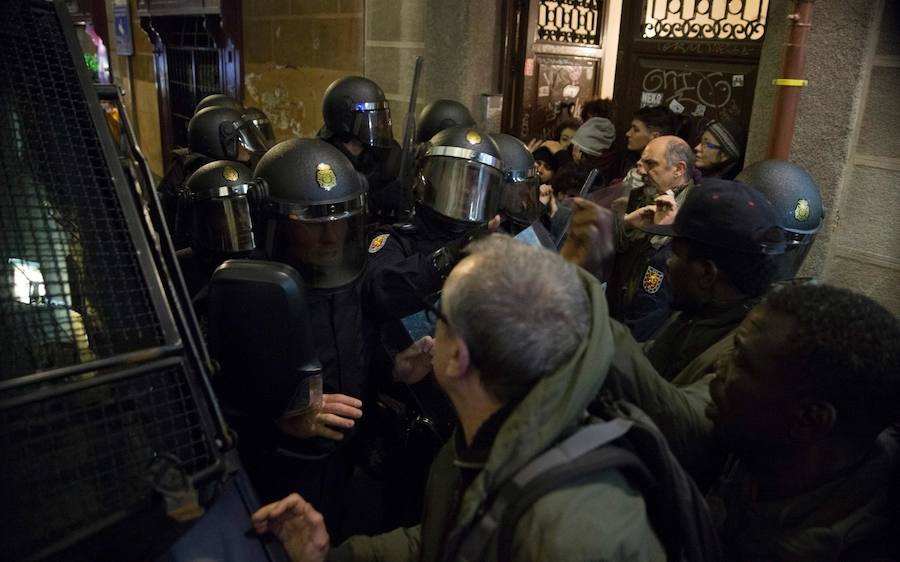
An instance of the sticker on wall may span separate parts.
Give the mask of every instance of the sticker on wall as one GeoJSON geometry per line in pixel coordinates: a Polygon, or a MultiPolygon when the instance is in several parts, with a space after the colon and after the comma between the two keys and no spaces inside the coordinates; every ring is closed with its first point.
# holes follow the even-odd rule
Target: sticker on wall
{"type": "Polygon", "coordinates": [[[538,88],[538,97],[549,97],[550,93],[550,89],[549,86],[542,86],[538,88]]]}
{"type": "Polygon", "coordinates": [[[744,75],[740,74],[737,74],[732,76],[732,86],[735,87],[743,87],[744,85],[744,75]]]}
{"type": "Polygon", "coordinates": [[[641,107],[653,106],[657,106],[661,104],[662,100],[662,92],[645,92],[647,91],[641,93],[641,107]]]}
{"type": "Polygon", "coordinates": [[[533,58],[526,58],[524,68],[524,76],[534,76],[535,59],[533,58]]]}
{"type": "Polygon", "coordinates": [[[580,90],[580,86],[574,85],[566,85],[563,90],[563,97],[569,98],[573,98],[577,97],[580,90]]]}
{"type": "Polygon", "coordinates": [[[702,104],[697,104],[697,105],[692,113],[692,116],[699,117],[703,117],[705,114],[707,107],[706,105],[702,104]]]}
{"type": "Polygon", "coordinates": [[[672,99],[669,105],[669,109],[676,114],[680,114],[684,112],[685,108],[677,99],[672,99]]]}

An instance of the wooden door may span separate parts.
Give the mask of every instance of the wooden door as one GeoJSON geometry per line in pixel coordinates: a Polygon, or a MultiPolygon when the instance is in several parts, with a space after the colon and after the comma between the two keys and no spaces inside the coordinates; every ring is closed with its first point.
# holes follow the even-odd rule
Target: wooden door
{"type": "Polygon", "coordinates": [[[600,85],[600,64],[602,57],[602,35],[606,3],[602,0],[532,0],[523,3],[509,2],[505,11],[505,44],[510,45],[505,62],[510,71],[503,84],[504,98],[503,131],[527,141],[532,138],[550,138],[559,121],[585,102],[597,97],[600,85]]]}

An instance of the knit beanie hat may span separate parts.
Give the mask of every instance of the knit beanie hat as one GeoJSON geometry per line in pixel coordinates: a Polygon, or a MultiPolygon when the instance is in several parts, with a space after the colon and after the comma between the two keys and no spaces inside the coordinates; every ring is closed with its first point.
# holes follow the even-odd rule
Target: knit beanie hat
{"type": "Polygon", "coordinates": [[[596,117],[588,120],[578,129],[572,139],[572,142],[580,148],[582,152],[592,156],[601,156],[605,150],[609,149],[615,138],[616,134],[614,125],[610,120],[605,118],[596,117]]]}
{"type": "Polygon", "coordinates": [[[726,153],[733,161],[741,158],[743,150],[742,143],[740,142],[741,132],[740,127],[734,123],[719,121],[712,121],[705,129],[719,142],[722,151],[726,153]]]}

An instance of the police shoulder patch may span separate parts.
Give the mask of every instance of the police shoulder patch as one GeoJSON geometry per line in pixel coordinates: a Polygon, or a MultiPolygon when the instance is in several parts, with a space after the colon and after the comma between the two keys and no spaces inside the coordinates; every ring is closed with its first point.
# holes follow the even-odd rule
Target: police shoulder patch
{"type": "Polygon", "coordinates": [[[657,293],[661,286],[664,276],[663,272],[649,265],[643,277],[642,287],[646,293],[653,294],[657,293]]]}
{"type": "Polygon", "coordinates": [[[388,234],[382,234],[377,236],[372,240],[368,249],[368,253],[375,253],[381,250],[384,246],[386,242],[390,235],[388,234]]]}

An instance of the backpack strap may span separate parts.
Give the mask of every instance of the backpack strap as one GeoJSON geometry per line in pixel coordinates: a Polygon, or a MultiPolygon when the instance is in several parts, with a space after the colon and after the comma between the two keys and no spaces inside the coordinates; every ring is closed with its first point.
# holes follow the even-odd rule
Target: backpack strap
{"type": "Polygon", "coordinates": [[[631,429],[632,421],[617,418],[609,421],[597,423],[588,423],[564,440],[535,458],[521,469],[501,487],[492,500],[488,499],[479,509],[471,526],[464,529],[458,529],[448,540],[445,559],[472,562],[484,560],[488,546],[509,506],[518,501],[522,492],[531,481],[548,472],[560,467],[565,467],[591,451],[621,437],[631,429]]]}
{"type": "Polygon", "coordinates": [[[519,520],[540,498],[554,491],[577,486],[594,480],[602,471],[613,468],[622,471],[628,470],[630,475],[635,475],[640,481],[640,489],[644,490],[655,485],[655,480],[646,466],[634,453],[623,448],[611,445],[605,445],[591,451],[571,463],[565,464],[539,475],[520,491],[516,500],[509,505],[499,525],[498,538],[498,560],[511,560],[513,538],[519,520]]]}

